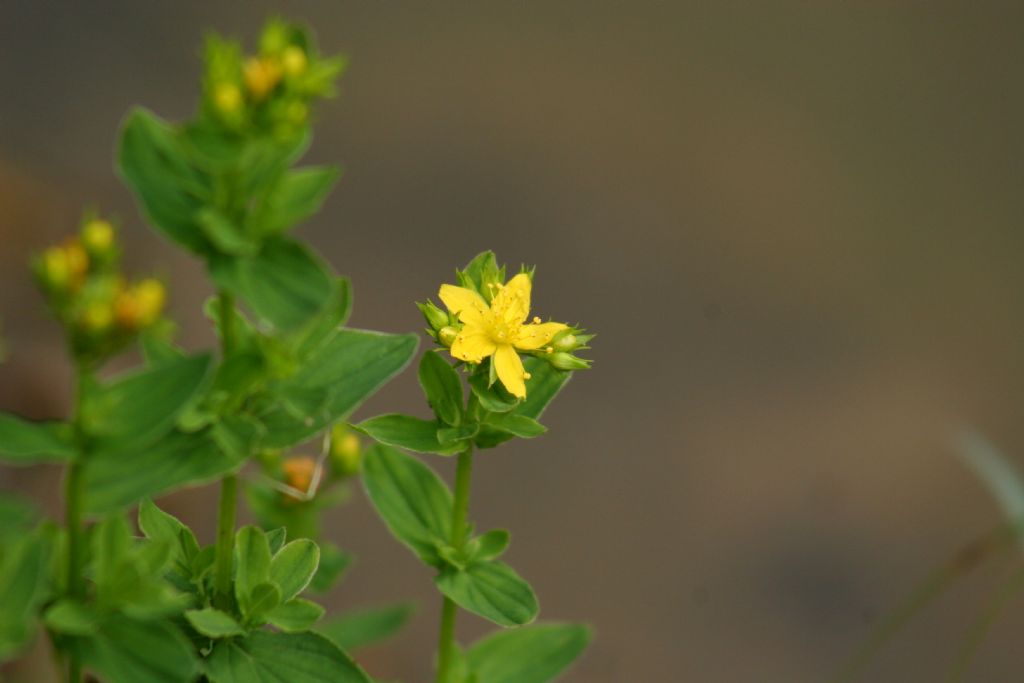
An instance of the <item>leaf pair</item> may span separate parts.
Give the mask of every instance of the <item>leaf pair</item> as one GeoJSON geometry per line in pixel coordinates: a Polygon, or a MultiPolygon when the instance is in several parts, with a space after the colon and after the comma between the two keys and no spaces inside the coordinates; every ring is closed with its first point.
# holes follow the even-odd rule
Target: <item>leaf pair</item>
{"type": "Polygon", "coordinates": [[[452,498],[450,491],[433,470],[414,458],[385,445],[374,445],[365,454],[363,481],[370,499],[393,535],[413,550],[424,563],[440,571],[435,583],[443,593],[465,609],[503,626],[522,625],[536,619],[538,604],[532,588],[507,565],[494,559],[507,546],[507,532],[492,532],[469,542],[464,549],[450,546],[452,498]]]}

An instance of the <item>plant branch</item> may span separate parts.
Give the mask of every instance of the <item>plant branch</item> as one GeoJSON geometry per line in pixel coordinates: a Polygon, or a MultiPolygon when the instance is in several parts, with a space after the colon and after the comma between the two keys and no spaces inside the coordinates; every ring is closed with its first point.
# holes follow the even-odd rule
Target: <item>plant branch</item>
{"type": "MultiPolygon", "coordinates": [[[[471,446],[458,456],[453,508],[451,545],[458,550],[465,544],[466,536],[473,454],[471,446]]],[[[454,638],[457,613],[457,607],[451,599],[445,597],[442,606],[438,651],[436,683],[448,683],[454,652],[454,638]]]]}

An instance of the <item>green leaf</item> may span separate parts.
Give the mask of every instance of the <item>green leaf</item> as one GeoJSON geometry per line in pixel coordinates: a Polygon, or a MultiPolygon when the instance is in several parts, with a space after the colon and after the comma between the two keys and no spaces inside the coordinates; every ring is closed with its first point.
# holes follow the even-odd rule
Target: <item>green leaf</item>
{"type": "Polygon", "coordinates": [[[308,585],[317,570],[320,558],[320,551],[316,544],[308,539],[297,539],[286,544],[271,560],[269,577],[281,590],[282,601],[287,602],[303,591],[308,585]]]}
{"type": "Polygon", "coordinates": [[[206,237],[224,254],[252,256],[259,251],[259,244],[245,233],[243,228],[232,221],[221,212],[211,207],[206,207],[197,213],[196,221],[206,237]]]}
{"type": "Polygon", "coordinates": [[[207,608],[199,610],[189,610],[185,612],[185,617],[195,630],[208,637],[216,639],[242,635],[246,632],[237,621],[229,614],[213,608],[207,608]]]}
{"type": "Polygon", "coordinates": [[[267,621],[272,625],[285,632],[297,632],[309,630],[323,615],[325,611],[322,606],[304,599],[298,598],[283,603],[272,610],[266,615],[267,621]]]}
{"type": "Polygon", "coordinates": [[[281,604],[281,590],[274,584],[267,582],[257,585],[240,605],[243,612],[253,624],[263,621],[266,615],[281,604]]]}
{"type": "Polygon", "coordinates": [[[392,448],[376,444],[365,451],[363,467],[363,482],[370,500],[395,537],[407,545],[427,564],[438,567],[443,563],[436,548],[447,544],[451,536],[452,497],[447,487],[434,471],[416,459],[392,448]]]}
{"type": "Polygon", "coordinates": [[[240,296],[259,317],[280,330],[293,330],[308,322],[327,305],[333,289],[333,280],[324,263],[307,247],[293,240],[279,238],[266,241],[258,255],[247,257],[224,257],[211,262],[211,275],[218,285],[240,296]]]}
{"type": "MultiPolygon", "coordinates": [[[[562,390],[571,377],[572,372],[557,370],[545,361],[534,357],[527,357],[523,359],[525,370],[531,374],[531,379],[526,382],[527,397],[513,409],[512,413],[518,415],[537,420],[556,395],[562,390]]],[[[475,439],[476,445],[480,448],[492,448],[514,437],[511,433],[494,428],[484,427],[475,439]]]]}
{"type": "Polygon", "coordinates": [[[9,659],[27,645],[36,629],[35,615],[40,605],[45,601],[50,549],[39,534],[28,534],[4,547],[0,559],[0,662],[9,659]]]}
{"type": "Polygon", "coordinates": [[[198,672],[198,665],[193,647],[179,630],[166,621],[146,621],[120,616],[114,616],[105,621],[95,635],[84,638],[79,651],[87,668],[100,676],[105,683],[179,683],[192,680],[198,672]]]}
{"type": "Polygon", "coordinates": [[[39,511],[32,503],[27,500],[15,495],[5,493],[0,495],[0,545],[11,539],[16,539],[23,536],[39,517],[39,511]]]}
{"type": "Polygon", "coordinates": [[[216,480],[239,467],[241,461],[222,452],[208,430],[196,434],[173,431],[152,445],[129,454],[106,452],[91,453],[85,468],[86,492],[85,507],[90,514],[103,513],[129,506],[146,497],[153,497],[185,486],[198,485],[216,480]]]}
{"type": "Polygon", "coordinates": [[[470,669],[478,676],[478,683],[548,683],[553,681],[571,665],[585,650],[592,636],[591,630],[586,625],[572,624],[540,624],[524,628],[497,632],[475,643],[467,652],[470,669]]]}
{"type": "Polygon", "coordinates": [[[62,599],[55,603],[47,609],[44,615],[44,621],[48,628],[57,633],[72,635],[91,635],[97,631],[99,623],[99,615],[90,607],[72,599],[62,599]]]}
{"type": "Polygon", "coordinates": [[[264,445],[268,448],[284,448],[309,439],[329,425],[346,416],[406,366],[414,354],[418,343],[417,335],[393,335],[361,330],[342,329],[337,332],[332,339],[307,359],[302,368],[296,375],[282,383],[276,390],[285,391],[292,387],[311,389],[322,388],[328,390],[326,402],[321,412],[301,419],[291,414],[283,407],[275,407],[259,416],[268,430],[264,445]]]}
{"type": "Polygon", "coordinates": [[[92,528],[91,537],[93,564],[93,579],[97,586],[97,591],[103,593],[115,593],[122,579],[121,568],[132,548],[132,535],[127,523],[121,515],[111,515],[92,528]]]}
{"type": "Polygon", "coordinates": [[[245,638],[217,642],[206,664],[206,675],[212,683],[373,683],[351,658],[327,639],[312,633],[276,633],[268,631],[256,631],[245,638]]]}
{"type": "Polygon", "coordinates": [[[173,360],[124,375],[108,385],[99,388],[89,396],[82,411],[87,432],[96,439],[92,451],[121,453],[145,447],[170,432],[179,416],[205,384],[212,359],[207,353],[173,360]]]}
{"type": "Polygon", "coordinates": [[[532,622],[536,617],[539,609],[536,597],[531,587],[510,567],[501,562],[494,561],[472,563],[464,572],[447,565],[434,581],[442,593],[464,609],[505,627],[520,626],[532,622]]]}
{"type": "Polygon", "coordinates": [[[438,442],[445,448],[451,447],[456,448],[460,451],[465,450],[469,444],[465,442],[473,437],[479,432],[480,425],[476,423],[467,423],[457,427],[443,428],[439,428],[436,433],[438,442]]]}
{"type": "Polygon", "coordinates": [[[348,319],[352,308],[352,287],[348,278],[340,277],[335,280],[331,295],[323,311],[304,328],[297,332],[294,341],[296,354],[298,358],[304,359],[321,348],[332,339],[341,329],[348,319]]]}
{"type": "Polygon", "coordinates": [[[235,587],[236,597],[240,605],[245,605],[249,599],[253,590],[260,584],[267,582],[270,575],[271,555],[268,541],[264,532],[256,526],[245,526],[236,533],[235,546],[236,567],[235,574],[235,587]]]}
{"type": "Polygon", "coordinates": [[[418,371],[419,382],[431,406],[440,421],[455,427],[461,423],[464,398],[462,383],[455,369],[436,352],[428,351],[422,357],[418,371]]]}
{"type": "Polygon", "coordinates": [[[389,414],[368,419],[353,426],[381,443],[423,453],[431,453],[445,455],[454,455],[465,448],[457,444],[441,444],[437,431],[443,426],[436,422],[399,414],[389,414]]]}
{"type": "Polygon", "coordinates": [[[508,531],[503,529],[496,529],[488,532],[470,541],[468,553],[472,558],[478,561],[485,561],[495,559],[505,552],[510,542],[510,535],[508,531]]]}
{"type": "Polygon", "coordinates": [[[472,391],[485,411],[500,413],[510,411],[518,405],[518,400],[499,383],[489,384],[489,378],[483,374],[474,373],[469,376],[469,383],[472,391]]]}
{"type": "Polygon", "coordinates": [[[76,453],[73,431],[70,425],[60,422],[37,422],[29,421],[7,413],[0,413],[0,459],[9,464],[22,465],[53,461],[65,461],[73,459],[76,453]]]}
{"type": "Polygon", "coordinates": [[[275,555],[284,545],[287,539],[287,529],[284,527],[280,527],[265,532],[270,550],[272,555],[275,555]]]}
{"type": "Polygon", "coordinates": [[[180,143],[174,130],[154,115],[142,109],[137,109],[130,113],[122,128],[118,158],[120,171],[125,181],[136,193],[148,220],[174,242],[197,254],[206,254],[210,248],[202,230],[196,222],[196,214],[210,193],[209,179],[195,169],[180,143]]]}
{"type": "Polygon", "coordinates": [[[524,438],[531,438],[545,434],[548,429],[535,420],[524,415],[518,414],[514,413],[498,413],[487,416],[485,422],[488,426],[500,431],[524,438]]]}
{"type": "Polygon", "coordinates": [[[287,171],[281,176],[253,217],[255,232],[266,235],[284,232],[316,213],[324,201],[340,175],[339,169],[331,167],[311,167],[287,171]]]}
{"type": "Polygon", "coordinates": [[[199,545],[193,532],[175,517],[162,510],[149,499],[145,499],[139,504],[138,519],[138,525],[143,534],[151,540],[170,542],[177,556],[184,562],[190,564],[199,552],[199,545]]]}
{"type": "Polygon", "coordinates": [[[318,631],[345,650],[355,649],[391,637],[401,629],[415,612],[415,605],[411,603],[399,603],[397,604],[371,608],[350,612],[332,619],[318,628],[318,631]]]}

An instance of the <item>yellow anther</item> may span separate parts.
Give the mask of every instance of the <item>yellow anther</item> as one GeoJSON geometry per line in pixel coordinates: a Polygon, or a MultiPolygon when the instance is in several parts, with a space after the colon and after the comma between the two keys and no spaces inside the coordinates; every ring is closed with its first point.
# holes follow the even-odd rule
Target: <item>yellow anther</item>
{"type": "Polygon", "coordinates": [[[554,348],[550,346],[549,346],[545,348],[545,353],[550,354],[554,352],[554,348]]]}
{"type": "Polygon", "coordinates": [[[540,317],[536,316],[532,318],[532,322],[535,324],[540,324],[542,323],[542,319],[540,317]]]}
{"type": "Polygon", "coordinates": [[[524,372],[523,377],[524,375],[524,379],[529,379],[532,377],[531,373],[527,372],[524,372]]]}

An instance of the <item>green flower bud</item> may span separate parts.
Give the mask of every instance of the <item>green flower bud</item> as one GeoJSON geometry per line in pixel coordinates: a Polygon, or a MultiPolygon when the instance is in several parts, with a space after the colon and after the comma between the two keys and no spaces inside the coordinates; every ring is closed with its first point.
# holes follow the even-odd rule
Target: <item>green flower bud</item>
{"type": "Polygon", "coordinates": [[[105,257],[110,255],[114,246],[115,232],[111,223],[106,220],[96,218],[86,222],[81,231],[81,242],[88,254],[93,257],[105,257]]]}
{"type": "Polygon", "coordinates": [[[451,326],[445,326],[438,331],[437,336],[437,341],[444,346],[450,348],[454,343],[458,334],[458,330],[451,326]]]}
{"type": "Polygon", "coordinates": [[[557,352],[545,356],[552,366],[561,370],[581,370],[590,368],[592,361],[585,360],[566,352],[557,352]]]}
{"type": "Polygon", "coordinates": [[[578,348],[578,341],[576,335],[572,334],[571,331],[566,330],[558,334],[552,341],[551,345],[556,352],[569,352],[578,348]]]}
{"type": "Polygon", "coordinates": [[[333,467],[340,476],[352,476],[360,473],[362,460],[362,445],[358,436],[349,429],[347,425],[337,424],[332,428],[330,456],[333,467]]]}
{"type": "Polygon", "coordinates": [[[447,312],[439,308],[432,301],[428,300],[424,303],[416,303],[417,307],[419,308],[430,328],[436,332],[449,325],[450,321],[447,312]]]}

